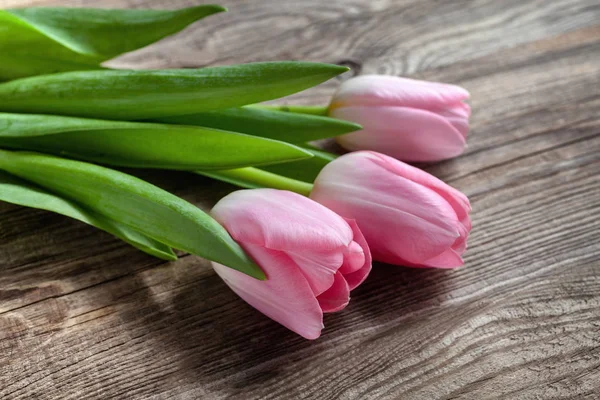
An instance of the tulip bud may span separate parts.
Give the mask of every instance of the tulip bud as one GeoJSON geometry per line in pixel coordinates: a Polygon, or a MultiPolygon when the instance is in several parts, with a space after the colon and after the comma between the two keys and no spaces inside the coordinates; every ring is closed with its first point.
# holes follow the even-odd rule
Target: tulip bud
{"type": "Polygon", "coordinates": [[[289,329],[308,339],[319,338],[323,326],[323,313],[339,311],[348,304],[350,291],[365,280],[371,268],[371,255],[365,240],[354,221],[347,221],[329,209],[303,196],[292,192],[270,189],[238,190],[223,198],[216,204],[211,213],[265,272],[267,280],[261,281],[227,267],[213,262],[214,269],[230,288],[252,306],[289,329]]]}
{"type": "Polygon", "coordinates": [[[363,151],[346,154],[326,165],[317,178],[309,197],[344,217],[354,219],[365,236],[374,259],[391,264],[419,267],[451,268],[463,265],[462,257],[471,225],[469,214],[471,207],[466,196],[428,173],[380,153],[363,151]]]}
{"type": "Polygon", "coordinates": [[[390,76],[374,75],[367,75],[349,79],[342,84],[334,96],[329,108],[329,113],[332,117],[357,123],[363,126],[362,130],[335,138],[341,146],[349,150],[371,150],[383,153],[403,161],[437,161],[454,157],[462,153],[466,146],[466,138],[469,126],[470,107],[464,101],[470,96],[466,90],[457,86],[390,76]]]}

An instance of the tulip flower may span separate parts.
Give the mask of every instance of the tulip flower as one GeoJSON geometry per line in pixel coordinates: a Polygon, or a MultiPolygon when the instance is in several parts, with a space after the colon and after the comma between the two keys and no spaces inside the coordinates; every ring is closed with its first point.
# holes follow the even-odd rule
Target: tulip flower
{"type": "Polygon", "coordinates": [[[464,101],[470,96],[465,89],[453,85],[415,80],[391,76],[367,75],[349,79],[343,83],[334,96],[329,107],[329,116],[357,123],[363,126],[362,130],[336,137],[341,146],[351,151],[362,150],[370,150],[380,152],[404,161],[437,161],[454,157],[462,153],[466,146],[470,108],[464,101]]]}
{"type": "Polygon", "coordinates": [[[249,304],[289,329],[308,339],[319,338],[323,325],[323,313],[339,311],[349,303],[349,292],[365,280],[371,268],[371,255],[363,236],[354,221],[347,221],[329,209],[301,195],[287,191],[271,189],[252,189],[233,192],[219,201],[212,210],[213,217],[223,225],[230,234],[264,271],[268,280],[261,281],[217,263],[213,263],[214,269],[230,288],[249,304]]]}
{"type": "Polygon", "coordinates": [[[469,213],[471,209],[469,201],[465,195],[429,174],[395,159],[376,152],[362,151],[344,155],[325,166],[316,179],[310,198],[322,204],[344,217],[355,219],[370,247],[373,259],[392,264],[419,267],[451,268],[463,265],[462,255],[466,247],[467,238],[471,227],[469,213]]]}

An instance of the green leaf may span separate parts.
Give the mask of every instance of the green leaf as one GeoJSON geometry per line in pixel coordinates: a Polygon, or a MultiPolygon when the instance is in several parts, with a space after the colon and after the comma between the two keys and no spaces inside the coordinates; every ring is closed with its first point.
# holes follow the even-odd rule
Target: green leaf
{"type": "MultiPolygon", "coordinates": [[[[223,170],[219,171],[196,171],[197,174],[213,179],[228,183],[235,186],[247,189],[256,189],[261,188],[270,187],[272,186],[267,185],[257,182],[253,179],[248,179],[244,176],[238,176],[238,174],[230,174],[230,170],[223,170]]],[[[249,169],[253,167],[243,168],[241,170],[249,169]]]]}
{"type": "Polygon", "coordinates": [[[113,70],[69,72],[20,79],[0,84],[0,111],[11,112],[67,115],[120,120],[151,119],[169,116],[183,115],[229,108],[282,97],[316,85],[346,71],[346,67],[326,64],[299,62],[267,62],[198,69],[141,71],[113,70]]]}
{"type": "Polygon", "coordinates": [[[207,5],[176,10],[127,9],[64,8],[56,7],[28,8],[0,10],[0,52],[3,56],[0,66],[0,81],[41,74],[76,70],[97,69],[100,63],[121,54],[144,47],[165,37],[180,31],[193,22],[226,9],[216,5],[207,5]]]}
{"type": "Polygon", "coordinates": [[[300,105],[281,105],[261,104],[259,105],[252,105],[255,107],[268,110],[295,113],[312,115],[325,116],[329,114],[329,106],[300,105]]]}
{"type": "Polygon", "coordinates": [[[181,116],[160,118],[156,121],[172,124],[177,124],[201,126],[233,131],[298,144],[316,140],[338,136],[361,129],[360,125],[342,120],[321,116],[307,115],[271,110],[255,106],[247,106],[243,107],[181,116]]]}
{"type": "Polygon", "coordinates": [[[4,172],[0,170],[0,200],[22,206],[46,210],[67,216],[88,224],[105,231],[119,238],[137,248],[153,256],[166,260],[176,260],[177,258],[171,248],[129,227],[87,209],[72,201],[56,195],[38,186],[4,172]]]}
{"type": "Polygon", "coordinates": [[[305,149],[309,151],[313,154],[313,157],[298,161],[293,162],[289,162],[261,167],[261,169],[269,172],[275,174],[309,183],[313,183],[320,172],[329,162],[334,160],[337,156],[311,146],[305,145],[305,149]]]}
{"type": "Polygon", "coordinates": [[[105,59],[111,58],[123,53],[139,49],[177,32],[196,21],[213,14],[226,11],[224,7],[216,5],[204,5],[176,10],[132,9],[112,9],[49,7],[10,9],[5,11],[15,16],[41,34],[59,43],[77,53],[95,56],[105,59]]]}
{"type": "Polygon", "coordinates": [[[51,191],[74,201],[104,216],[119,222],[171,247],[204,257],[240,271],[259,279],[264,279],[265,275],[219,223],[195,206],[172,194],[142,180],[124,173],[92,164],[35,153],[25,152],[13,152],[0,150],[0,168],[23,179],[33,182],[51,191]]]}
{"type": "Polygon", "coordinates": [[[196,173],[241,187],[246,188],[273,188],[293,191],[308,196],[312,188],[312,184],[315,180],[322,169],[330,162],[337,158],[337,155],[307,144],[302,146],[313,154],[312,158],[294,162],[284,163],[265,166],[258,168],[249,167],[243,168],[212,171],[196,171],[196,173]]]}
{"type": "Polygon", "coordinates": [[[287,178],[279,175],[264,171],[260,169],[251,167],[244,168],[214,171],[197,171],[199,174],[229,183],[238,186],[246,188],[272,188],[284,190],[289,190],[307,196],[309,195],[313,185],[309,183],[287,178]]]}
{"type": "Polygon", "coordinates": [[[94,162],[129,167],[195,170],[225,169],[268,164],[312,157],[311,153],[296,146],[279,141],[208,128],[168,125],[164,124],[112,121],[45,115],[0,113],[0,146],[6,148],[39,151],[94,162]]]}

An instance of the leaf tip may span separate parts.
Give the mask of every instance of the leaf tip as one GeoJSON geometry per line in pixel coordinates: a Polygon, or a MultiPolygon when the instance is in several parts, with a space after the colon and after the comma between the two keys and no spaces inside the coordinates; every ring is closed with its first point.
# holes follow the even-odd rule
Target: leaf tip
{"type": "Polygon", "coordinates": [[[344,73],[350,71],[350,68],[348,67],[335,64],[324,64],[322,65],[326,66],[327,70],[332,73],[333,77],[344,73]]]}
{"type": "Polygon", "coordinates": [[[220,5],[214,4],[210,5],[205,6],[208,7],[216,13],[223,12],[227,12],[228,10],[228,8],[220,5]]]}
{"type": "Polygon", "coordinates": [[[177,261],[178,259],[177,255],[175,254],[167,253],[163,253],[162,256],[163,256],[162,259],[166,261],[177,261]]]}
{"type": "Polygon", "coordinates": [[[348,132],[352,132],[356,131],[364,129],[363,128],[363,126],[359,124],[353,122],[345,121],[345,124],[348,129],[348,132]]]}
{"type": "Polygon", "coordinates": [[[258,268],[252,270],[250,276],[258,280],[262,281],[266,281],[267,279],[267,278],[265,274],[260,267],[256,267],[258,268]]]}
{"type": "Polygon", "coordinates": [[[307,149],[294,145],[299,151],[299,154],[301,154],[301,159],[306,159],[314,157],[314,154],[310,151],[307,149]]]}

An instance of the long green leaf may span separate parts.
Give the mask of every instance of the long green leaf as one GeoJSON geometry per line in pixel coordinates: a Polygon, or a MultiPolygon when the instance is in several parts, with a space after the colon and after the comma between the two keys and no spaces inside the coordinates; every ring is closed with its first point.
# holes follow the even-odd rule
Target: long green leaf
{"type": "Polygon", "coordinates": [[[254,107],[275,111],[303,114],[312,115],[323,116],[327,116],[329,113],[329,106],[299,105],[292,105],[294,104],[284,105],[261,104],[259,105],[254,105],[254,107]]]}
{"type": "Polygon", "coordinates": [[[335,65],[303,62],[268,62],[199,69],[140,71],[113,70],[69,72],[20,79],[0,84],[0,111],[79,116],[95,118],[123,120],[150,119],[171,116],[191,114],[240,106],[285,96],[319,84],[347,70],[347,68],[335,65]]]}
{"type": "Polygon", "coordinates": [[[105,231],[115,236],[137,248],[153,256],[166,260],[176,260],[177,257],[171,248],[127,226],[84,208],[75,202],[56,195],[43,188],[4,172],[0,170],[0,200],[10,203],[28,207],[46,210],[67,216],[88,224],[105,231]]]}
{"type": "Polygon", "coordinates": [[[93,162],[130,167],[193,170],[227,169],[297,160],[312,157],[311,153],[296,146],[279,141],[209,128],[169,125],[164,124],[111,121],[47,115],[0,113],[0,147],[15,149],[39,151],[93,162]]]}
{"type": "Polygon", "coordinates": [[[208,127],[243,133],[251,135],[269,138],[291,143],[299,144],[311,141],[333,137],[361,129],[360,125],[342,120],[320,116],[309,115],[265,109],[261,107],[250,106],[217,111],[171,117],[160,118],[156,121],[172,124],[178,124],[208,127]]]}
{"type": "MultiPolygon", "coordinates": [[[[255,189],[259,188],[272,187],[261,182],[257,182],[252,179],[248,179],[244,176],[240,177],[234,174],[230,174],[230,170],[221,170],[219,171],[196,171],[197,174],[210,178],[231,184],[242,188],[249,189],[255,189]]],[[[250,169],[251,167],[247,168],[243,168],[242,170],[250,169]]]]}
{"type": "Polygon", "coordinates": [[[301,194],[308,195],[312,189],[312,184],[315,180],[322,169],[331,161],[332,161],[338,156],[310,145],[306,144],[302,147],[314,154],[312,158],[294,162],[283,163],[266,166],[259,168],[250,167],[234,169],[203,171],[195,171],[196,173],[241,187],[246,188],[274,188],[294,191],[301,194]]]}
{"type": "Polygon", "coordinates": [[[0,52],[2,59],[0,66],[0,80],[7,80],[34,75],[76,70],[97,69],[100,63],[121,54],[141,48],[179,31],[197,20],[227,9],[216,5],[207,5],[176,10],[127,9],[63,8],[44,7],[0,10],[0,52]]]}
{"type": "Polygon", "coordinates": [[[199,174],[226,182],[238,186],[246,188],[272,188],[286,190],[290,190],[308,196],[312,190],[313,184],[297,180],[291,179],[256,168],[250,167],[244,168],[214,171],[195,171],[199,174]]]}
{"type": "Polygon", "coordinates": [[[129,226],[143,234],[174,248],[183,250],[223,264],[259,279],[265,279],[264,274],[220,224],[198,208],[174,195],[144,181],[124,173],[92,164],[35,153],[25,152],[15,152],[0,150],[0,168],[23,179],[33,182],[57,194],[73,200],[98,213],[129,226]]]}
{"type": "Polygon", "coordinates": [[[261,167],[261,169],[269,172],[275,174],[309,183],[313,183],[320,172],[328,163],[337,157],[335,154],[329,153],[311,146],[306,145],[305,149],[309,151],[313,154],[313,157],[303,160],[292,162],[288,162],[261,167]]]}

